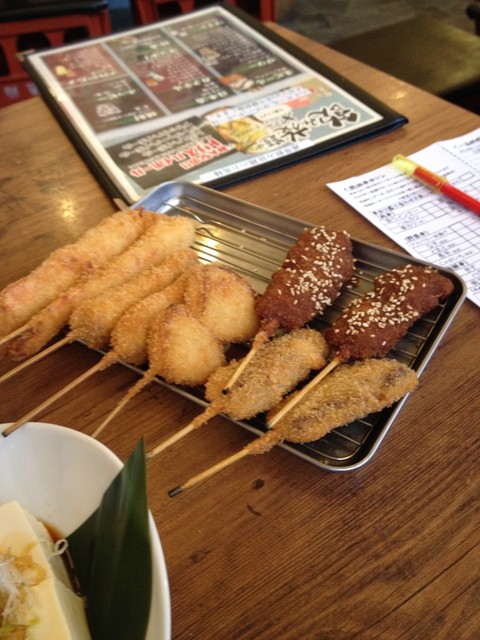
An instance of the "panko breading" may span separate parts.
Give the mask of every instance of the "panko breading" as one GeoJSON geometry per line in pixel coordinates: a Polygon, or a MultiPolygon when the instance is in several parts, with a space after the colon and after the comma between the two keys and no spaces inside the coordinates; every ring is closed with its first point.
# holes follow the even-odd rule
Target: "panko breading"
{"type": "Polygon", "coordinates": [[[15,329],[19,327],[74,283],[80,276],[106,263],[109,259],[125,250],[127,246],[137,238],[158,218],[157,214],[134,211],[120,211],[101,220],[99,224],[86,231],[75,243],[63,246],[51,253],[39,266],[26,276],[7,285],[0,293],[0,336],[5,336],[15,329]]]}
{"type": "MultiPolygon", "coordinates": [[[[371,359],[357,362],[350,365],[341,365],[326,379],[307,395],[269,430],[234,454],[215,464],[208,469],[192,477],[184,483],[168,491],[169,497],[174,497],[186,489],[194,486],[248,456],[266,453],[276,445],[284,441],[303,443],[319,439],[331,430],[390,406],[415,388],[418,382],[415,372],[405,365],[394,360],[385,359],[381,360],[371,359]]],[[[267,416],[271,424],[281,407],[282,403],[267,416]]],[[[157,447],[146,455],[148,459],[164,448],[157,447]]]]}
{"type": "Polygon", "coordinates": [[[204,384],[213,371],[225,364],[225,356],[223,346],[206,326],[190,313],[184,305],[173,305],[167,311],[159,322],[154,322],[150,330],[148,340],[148,348],[149,370],[160,376],[170,383],[189,386],[195,386],[204,384]]]}
{"type": "MultiPolygon", "coordinates": [[[[272,275],[271,280],[264,293],[256,299],[255,308],[259,323],[259,330],[256,334],[252,344],[251,357],[259,347],[279,330],[290,331],[300,328],[324,311],[338,296],[344,284],[352,278],[354,266],[352,243],[348,232],[331,230],[324,227],[305,228],[289,251],[280,268],[272,275]]],[[[249,360],[248,356],[227,383],[225,389],[226,394],[231,390],[249,360]]]]}
{"type": "Polygon", "coordinates": [[[148,358],[147,345],[148,332],[153,320],[159,320],[171,305],[182,303],[188,271],[179,276],[174,282],[162,290],[149,295],[130,307],[120,318],[112,330],[110,343],[112,348],[120,360],[133,365],[140,365],[146,362],[148,358]]]}
{"type": "Polygon", "coordinates": [[[255,302],[256,294],[247,280],[238,274],[228,269],[212,264],[195,266],[190,272],[184,295],[184,303],[192,314],[212,331],[219,341],[226,343],[231,343],[248,341],[255,335],[258,325],[255,309],[255,302]]]}
{"type": "Polygon", "coordinates": [[[313,370],[321,369],[325,364],[328,353],[327,343],[320,333],[312,329],[300,329],[275,338],[264,344],[254,356],[230,393],[224,394],[223,389],[240,362],[233,360],[226,366],[214,372],[207,382],[205,392],[206,398],[218,412],[224,413],[233,419],[248,419],[271,408],[280,402],[283,396],[291,391],[313,370]]]}
{"type": "Polygon", "coordinates": [[[37,352],[43,347],[67,324],[73,312],[79,305],[100,295],[107,298],[114,289],[130,281],[145,270],[161,263],[174,252],[188,247],[194,242],[195,224],[187,218],[172,218],[152,213],[153,221],[145,232],[123,252],[75,284],[32,317],[22,334],[9,345],[9,355],[15,360],[23,359],[37,352]]]}
{"type": "Polygon", "coordinates": [[[193,249],[184,249],[175,252],[168,256],[163,263],[146,270],[122,285],[115,287],[106,293],[84,301],[75,308],[70,318],[70,330],[73,338],[82,340],[91,348],[101,349],[108,346],[113,328],[125,311],[144,297],[169,285],[196,260],[196,255],[193,249]]]}
{"type": "MultiPolygon", "coordinates": [[[[273,444],[285,440],[293,442],[307,442],[317,440],[333,429],[349,423],[390,406],[415,388],[418,382],[416,373],[406,365],[395,360],[394,359],[369,359],[348,364],[342,364],[311,391],[276,424],[268,433],[273,444]]],[[[272,420],[282,405],[279,405],[269,413],[268,420],[272,420]]]]}

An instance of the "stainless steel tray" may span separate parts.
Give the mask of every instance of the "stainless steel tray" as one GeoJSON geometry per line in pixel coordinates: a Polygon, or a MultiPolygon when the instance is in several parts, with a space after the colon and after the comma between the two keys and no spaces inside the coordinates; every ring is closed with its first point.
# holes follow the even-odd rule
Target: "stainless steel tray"
{"type": "MultiPolygon", "coordinates": [[[[180,181],[165,183],[135,205],[171,216],[180,215],[195,219],[199,223],[194,247],[202,263],[216,262],[246,276],[258,293],[264,292],[273,272],[279,268],[289,248],[304,228],[312,225],[245,202],[211,189],[180,181]]],[[[406,397],[392,407],[334,430],[319,440],[306,444],[282,443],[283,448],[320,467],[330,470],[352,470],[366,463],[375,453],[405,401],[406,397]]],[[[454,284],[454,291],[447,301],[415,323],[407,334],[397,345],[391,355],[414,369],[420,375],[465,298],[466,292],[464,283],[455,273],[437,267],[439,271],[451,279],[454,284]]],[[[407,255],[384,249],[378,246],[353,239],[356,287],[346,288],[328,311],[309,325],[321,331],[327,328],[353,298],[361,296],[372,288],[372,279],[381,273],[408,263],[427,264],[407,255]]],[[[170,385],[158,378],[157,381],[202,406],[206,405],[202,389],[191,389],[170,385]]],[[[265,424],[261,416],[251,420],[234,422],[258,435],[265,431],[265,424]]]]}

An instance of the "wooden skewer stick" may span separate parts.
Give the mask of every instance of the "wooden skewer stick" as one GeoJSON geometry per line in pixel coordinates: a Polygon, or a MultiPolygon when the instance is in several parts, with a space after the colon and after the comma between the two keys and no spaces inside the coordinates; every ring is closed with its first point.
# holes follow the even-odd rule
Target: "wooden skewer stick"
{"type": "Polygon", "coordinates": [[[274,426],[291,410],[316,386],[332,371],[343,361],[337,357],[331,360],[313,379],[287,402],[273,417],[268,424],[269,429],[274,426]]]}
{"type": "Polygon", "coordinates": [[[0,338],[0,346],[9,342],[19,335],[25,330],[28,325],[27,324],[23,324],[23,325],[12,331],[6,335],[0,338]]]}
{"type": "Polygon", "coordinates": [[[95,373],[102,370],[113,363],[109,353],[105,356],[96,364],[58,391],[48,398],[42,403],[36,407],[5,429],[2,433],[3,436],[8,436],[21,426],[41,413],[59,399],[95,373]]]}
{"type": "Polygon", "coordinates": [[[156,375],[152,372],[147,371],[144,376],[135,384],[129,390],[92,434],[92,438],[97,438],[103,431],[106,427],[118,414],[134,396],[138,394],[141,390],[151,382],[156,375]]]}
{"type": "Polygon", "coordinates": [[[232,464],[249,455],[249,452],[246,447],[236,453],[204,471],[186,481],[183,485],[174,488],[168,491],[168,495],[171,497],[175,496],[189,488],[193,487],[203,481],[232,464]]]}
{"type": "Polygon", "coordinates": [[[174,434],[169,438],[155,447],[153,449],[146,453],[146,460],[150,459],[165,450],[184,437],[193,431],[198,428],[212,417],[218,414],[217,413],[215,406],[209,405],[202,413],[195,418],[187,425],[174,434]]]}
{"type": "Polygon", "coordinates": [[[0,376],[0,384],[27,368],[31,365],[41,360],[48,355],[49,355],[72,341],[71,337],[67,336],[66,337],[54,343],[21,363],[11,370],[0,376]]]}
{"type": "Polygon", "coordinates": [[[267,342],[273,332],[268,329],[264,329],[259,331],[255,337],[251,347],[249,351],[232,376],[223,390],[223,394],[228,394],[233,386],[239,378],[250,362],[263,344],[267,342]]]}
{"type": "MultiPolygon", "coordinates": [[[[168,496],[173,497],[187,489],[192,487],[209,478],[215,474],[245,457],[252,454],[262,453],[268,450],[283,439],[281,433],[271,430],[236,453],[186,481],[183,485],[174,488],[168,491],[168,496]]],[[[343,361],[339,358],[333,358],[327,366],[323,369],[272,418],[269,423],[269,429],[275,425],[307,394],[338,365],[343,361]]],[[[152,457],[167,447],[160,445],[147,454],[147,459],[152,457]]],[[[196,427],[191,423],[181,432],[185,431],[185,435],[196,427]]],[[[179,434],[175,434],[171,439],[172,443],[177,440],[179,434]]],[[[163,444],[168,445],[169,441],[163,444]]]]}
{"type": "Polygon", "coordinates": [[[248,444],[244,448],[188,480],[182,485],[176,487],[168,491],[168,496],[173,497],[186,490],[198,484],[211,477],[222,470],[231,465],[250,455],[259,454],[268,451],[282,440],[281,434],[270,431],[248,444]]]}

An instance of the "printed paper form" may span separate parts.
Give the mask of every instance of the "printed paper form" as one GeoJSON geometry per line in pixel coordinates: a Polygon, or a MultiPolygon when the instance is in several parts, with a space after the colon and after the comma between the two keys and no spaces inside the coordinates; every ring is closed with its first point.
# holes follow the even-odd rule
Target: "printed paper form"
{"type": "MultiPolygon", "coordinates": [[[[466,282],[469,298],[480,307],[480,217],[400,172],[390,164],[362,175],[326,185],[414,257],[455,271],[466,282]]],[[[408,157],[433,172],[447,178],[453,185],[476,199],[480,199],[480,128],[468,134],[455,139],[438,142],[408,157]]]]}

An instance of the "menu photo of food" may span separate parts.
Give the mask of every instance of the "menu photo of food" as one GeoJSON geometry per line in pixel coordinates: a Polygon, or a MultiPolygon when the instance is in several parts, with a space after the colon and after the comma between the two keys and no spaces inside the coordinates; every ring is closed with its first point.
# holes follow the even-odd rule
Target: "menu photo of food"
{"type": "Polygon", "coordinates": [[[223,99],[233,93],[207,70],[204,65],[159,28],[133,35],[127,35],[113,40],[109,45],[128,67],[131,72],[151,91],[169,113],[177,113],[223,99]]]}
{"type": "Polygon", "coordinates": [[[159,105],[153,102],[149,97],[100,44],[93,44],[66,51],[53,52],[49,59],[49,67],[64,91],[79,109],[96,133],[128,125],[132,125],[163,116],[164,112],[159,105]]]}
{"type": "Polygon", "coordinates": [[[236,92],[247,92],[256,90],[299,74],[299,69],[247,34],[238,30],[226,17],[216,14],[210,14],[206,16],[193,16],[191,20],[167,27],[167,31],[197,55],[218,76],[221,83],[236,92]]]}
{"type": "Polygon", "coordinates": [[[180,178],[211,186],[227,184],[234,177],[243,178],[334,146],[401,125],[407,120],[344,79],[235,7],[219,4],[122,32],[27,55],[25,64],[49,105],[72,137],[84,157],[113,196],[131,204],[164,181],[180,178]]]}
{"type": "Polygon", "coordinates": [[[133,182],[145,190],[152,188],[165,181],[183,178],[203,168],[218,158],[226,158],[235,151],[234,147],[228,144],[216,133],[214,128],[208,126],[200,119],[193,117],[173,124],[108,148],[108,152],[115,162],[129,178],[133,182]]]}

